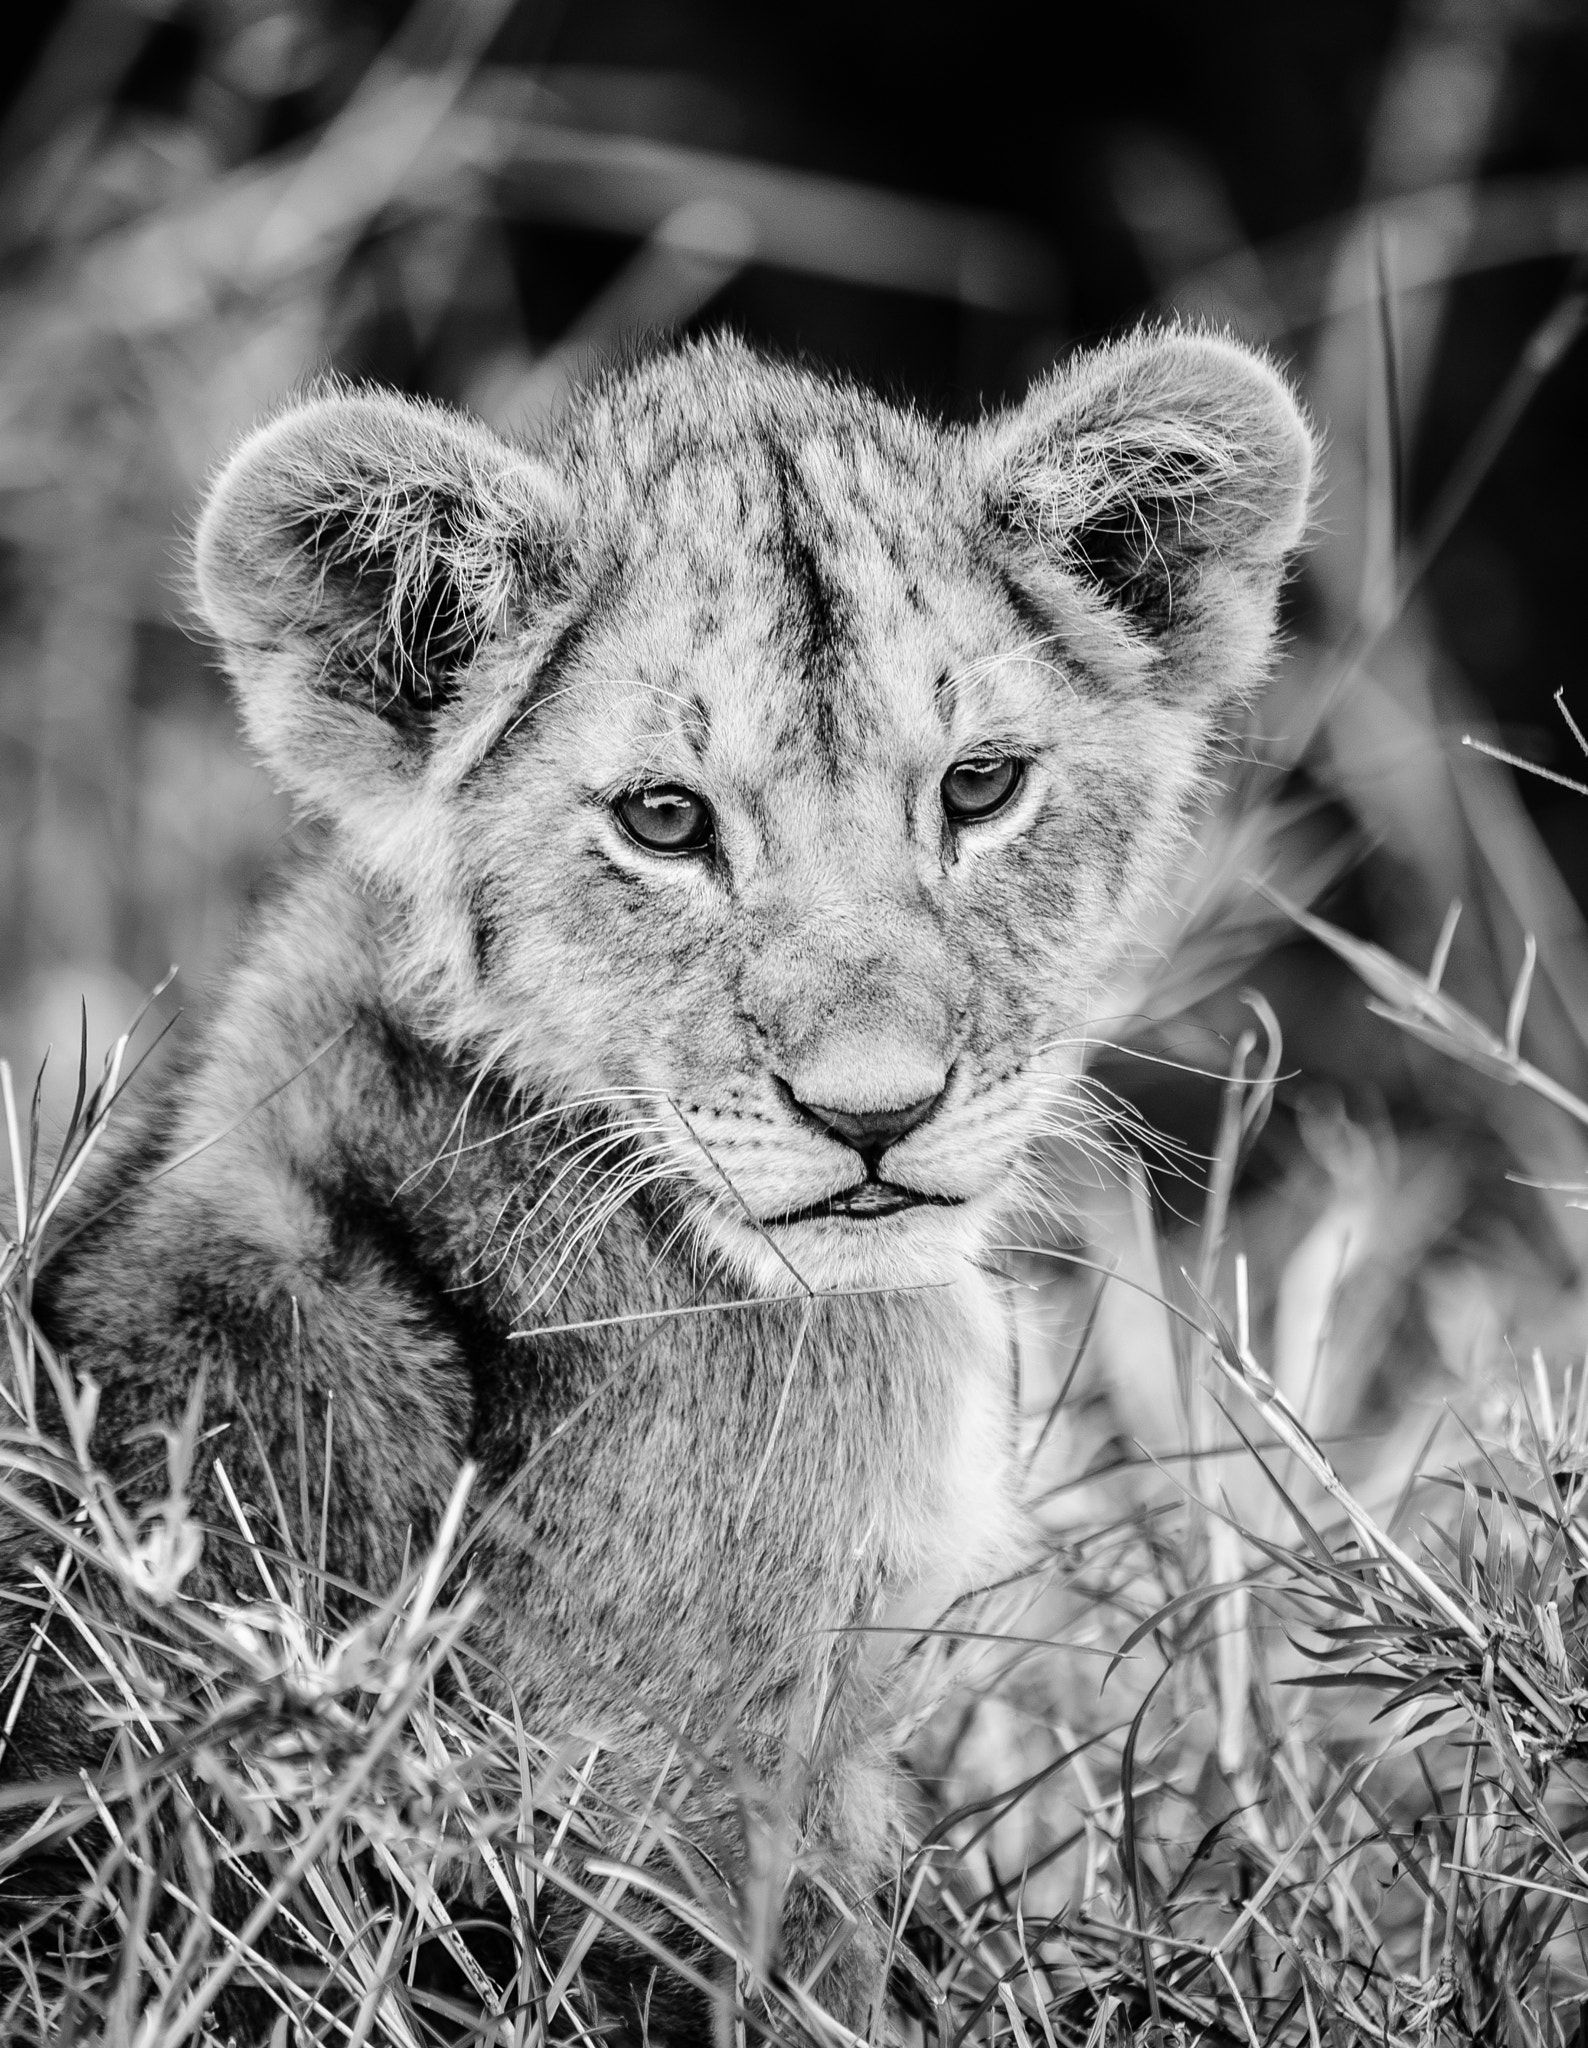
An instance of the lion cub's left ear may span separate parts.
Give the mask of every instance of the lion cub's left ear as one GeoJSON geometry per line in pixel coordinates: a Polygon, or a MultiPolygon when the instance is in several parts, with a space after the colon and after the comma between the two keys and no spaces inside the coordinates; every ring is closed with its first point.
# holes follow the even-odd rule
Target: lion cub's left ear
{"type": "Polygon", "coordinates": [[[1236,695],[1258,680],[1272,636],[1275,600],[1287,557],[1304,534],[1315,455],[1315,436],[1285,381],[1261,356],[1222,336],[1171,329],[1145,332],[1079,357],[1037,385],[1022,405],[981,431],[983,498],[1006,571],[1022,598],[1053,620],[1056,639],[1105,672],[1149,681],[1153,690],[1191,700],[1236,695]]]}

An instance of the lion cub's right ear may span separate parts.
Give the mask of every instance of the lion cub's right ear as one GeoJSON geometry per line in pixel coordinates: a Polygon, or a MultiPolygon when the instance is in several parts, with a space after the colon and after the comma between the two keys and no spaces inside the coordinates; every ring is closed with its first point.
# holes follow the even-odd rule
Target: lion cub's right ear
{"type": "Polygon", "coordinates": [[[341,811],[355,785],[368,792],[372,775],[410,780],[488,637],[554,605],[567,588],[571,511],[563,484],[550,470],[461,415],[393,396],[336,394],[313,399],[255,431],[239,448],[214,485],[196,534],[195,577],[200,608],[225,648],[250,738],[291,787],[326,810],[341,811]]]}

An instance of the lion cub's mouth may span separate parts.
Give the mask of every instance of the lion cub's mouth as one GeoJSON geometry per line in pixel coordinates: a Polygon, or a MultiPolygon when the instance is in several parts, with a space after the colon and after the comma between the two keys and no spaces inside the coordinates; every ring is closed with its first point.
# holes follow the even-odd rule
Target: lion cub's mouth
{"type": "Polygon", "coordinates": [[[835,1195],[801,1208],[762,1219],[764,1226],[789,1224],[827,1218],[868,1220],[890,1216],[917,1206],[962,1206],[962,1198],[928,1193],[885,1181],[868,1179],[835,1195]]]}

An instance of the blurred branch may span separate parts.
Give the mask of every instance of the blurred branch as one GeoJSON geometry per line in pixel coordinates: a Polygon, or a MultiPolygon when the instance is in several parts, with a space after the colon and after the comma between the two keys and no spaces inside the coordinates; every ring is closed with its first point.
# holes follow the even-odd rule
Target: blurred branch
{"type": "Polygon", "coordinates": [[[460,82],[452,73],[407,73],[397,75],[369,96],[358,96],[307,152],[233,174],[185,205],[176,205],[89,250],[81,267],[80,290],[100,308],[101,324],[129,333],[176,327],[203,319],[239,294],[261,294],[336,257],[397,196],[434,199],[438,179],[464,162],[449,125],[460,82]]]}
{"type": "Polygon", "coordinates": [[[1403,558],[1399,574],[1400,604],[1421,583],[1454,531],[1544,381],[1561,363],[1588,322],[1588,248],[1587,244],[1573,264],[1564,290],[1529,338],[1504,385],[1464,447],[1428,513],[1414,546],[1403,558]]]}
{"type": "MultiPolygon", "coordinates": [[[[1459,278],[1519,263],[1578,256],[1588,251],[1588,173],[1446,184],[1358,208],[1256,248],[1268,299],[1283,324],[1276,330],[1254,331],[1253,338],[1275,339],[1335,316],[1372,307],[1378,290],[1370,264],[1341,266],[1340,250],[1350,247],[1374,248],[1383,234],[1394,242],[1396,283],[1401,294],[1444,288],[1459,278]]],[[[1174,301],[1193,294],[1217,295],[1236,305],[1252,305],[1249,283],[1253,251],[1243,249],[1182,275],[1164,295],[1174,301]]]]}
{"type": "MultiPolygon", "coordinates": [[[[0,176],[6,177],[35,149],[48,142],[77,110],[102,105],[114,92],[165,9],[155,3],[137,8],[118,0],[77,0],[64,12],[0,129],[0,176]]],[[[0,216],[0,236],[10,239],[0,216]]]]}
{"type": "Polygon", "coordinates": [[[1003,216],[931,201],[822,175],[633,137],[600,135],[526,120],[509,128],[502,154],[510,208],[530,217],[617,232],[649,234],[681,207],[705,201],[735,207],[754,225],[757,261],[854,283],[948,298],[998,312],[1032,311],[1052,305],[1059,281],[1056,257],[1040,236],[1003,216]]]}
{"type": "Polygon", "coordinates": [[[489,42],[512,8],[515,0],[420,0],[390,43],[379,53],[349,100],[292,175],[259,228],[251,254],[252,269],[266,277],[290,266],[300,250],[338,239],[351,207],[368,219],[378,213],[400,189],[406,171],[443,124],[489,42]]]}
{"type": "MultiPolygon", "coordinates": [[[[398,71],[350,105],[309,151],[235,174],[193,201],[93,249],[84,266],[84,285],[123,331],[173,326],[204,317],[217,302],[239,291],[258,292],[330,258],[388,204],[445,205],[449,191],[485,175],[503,178],[505,208],[520,215],[618,234],[653,235],[671,220],[703,220],[703,205],[744,222],[758,261],[877,288],[911,291],[1005,312],[1050,305],[1058,285],[1055,258],[1039,237],[1005,218],[812,174],[629,136],[590,133],[538,121],[521,109],[503,111],[500,83],[456,107],[461,83],[451,68],[438,73],[398,71]]],[[[514,97],[531,105],[545,98],[530,84],[514,97]]]]}
{"type": "MultiPolygon", "coordinates": [[[[1588,247],[1573,265],[1562,292],[1526,340],[1502,388],[1459,453],[1418,529],[1404,548],[1398,544],[1396,524],[1386,525],[1391,559],[1385,564],[1382,601],[1361,610],[1334,659],[1330,675],[1317,691],[1307,724],[1289,740],[1289,759],[1298,760],[1404,618],[1407,607],[1450,540],[1540,388],[1566,357],[1588,320],[1588,247]]],[[[1365,523],[1372,509],[1370,492],[1358,515],[1365,523]]]]}
{"type": "Polygon", "coordinates": [[[711,200],[691,201],[666,217],[582,313],[560,341],[505,390],[491,392],[487,409],[491,420],[520,429],[550,412],[567,391],[628,336],[677,328],[696,314],[757,252],[756,224],[739,207],[711,200]]]}

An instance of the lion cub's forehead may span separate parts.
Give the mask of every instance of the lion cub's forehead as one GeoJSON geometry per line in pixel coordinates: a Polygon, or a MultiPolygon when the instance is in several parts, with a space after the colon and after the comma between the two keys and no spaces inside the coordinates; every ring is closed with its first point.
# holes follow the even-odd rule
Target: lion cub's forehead
{"type": "Polygon", "coordinates": [[[797,543],[824,549],[952,541],[965,492],[960,437],[861,392],[753,360],[732,349],[711,349],[663,360],[610,392],[580,420],[570,451],[584,483],[584,505],[606,547],[632,562],[661,552],[709,577],[721,577],[748,554],[778,554],[797,543]]]}
{"type": "Polygon", "coordinates": [[[976,508],[959,437],[876,401],[774,369],[730,363],[721,374],[643,384],[597,418],[581,464],[609,601],[587,644],[591,663],[631,685],[623,715],[653,736],[672,728],[694,751],[762,758],[772,752],[819,753],[850,762],[903,742],[928,746],[946,722],[941,680],[982,658],[1007,620],[973,554],[976,508]]]}

